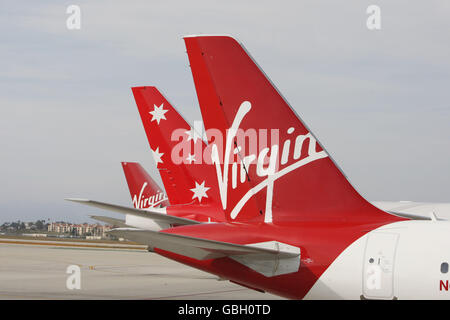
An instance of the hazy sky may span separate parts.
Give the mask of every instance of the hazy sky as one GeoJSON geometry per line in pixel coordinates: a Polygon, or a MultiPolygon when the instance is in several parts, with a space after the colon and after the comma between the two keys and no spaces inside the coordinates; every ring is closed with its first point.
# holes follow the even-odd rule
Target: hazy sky
{"type": "Polygon", "coordinates": [[[240,40],[327,149],[358,190],[370,200],[402,200],[450,202],[450,1],[247,1],[133,1],[3,1],[0,5],[0,149],[1,155],[0,222],[43,218],[86,221],[89,214],[109,215],[106,211],[92,209],[64,201],[64,197],[83,197],[127,205],[132,204],[119,161],[139,161],[160,182],[130,88],[136,85],[157,85],[190,123],[201,118],[182,35],[210,33],[232,34],[240,40]],[[366,9],[371,3],[381,7],[381,30],[369,31],[366,27],[366,9]],[[66,8],[72,4],[81,6],[81,30],[69,31],[66,27],[66,8]]]}

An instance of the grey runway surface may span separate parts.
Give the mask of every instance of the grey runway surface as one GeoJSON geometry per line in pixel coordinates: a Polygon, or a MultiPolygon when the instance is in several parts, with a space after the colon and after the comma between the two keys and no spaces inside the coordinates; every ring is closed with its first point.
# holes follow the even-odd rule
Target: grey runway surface
{"type": "Polygon", "coordinates": [[[153,253],[149,253],[142,250],[118,249],[78,248],[67,247],[18,244],[2,244],[0,246],[0,299],[184,299],[197,299],[201,300],[212,299],[234,300],[239,299],[282,299],[276,296],[257,292],[234,284],[227,281],[220,281],[214,276],[170,260],[153,253]],[[68,265],[78,265],[81,269],[81,290],[70,290],[66,288],[66,281],[69,276],[66,272],[68,265]]]}

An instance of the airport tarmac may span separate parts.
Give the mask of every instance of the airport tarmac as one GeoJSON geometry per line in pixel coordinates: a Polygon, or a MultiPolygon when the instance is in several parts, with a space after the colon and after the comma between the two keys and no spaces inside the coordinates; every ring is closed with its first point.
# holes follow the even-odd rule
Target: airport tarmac
{"type": "Polygon", "coordinates": [[[231,300],[242,299],[282,299],[274,295],[262,293],[236,285],[227,281],[220,281],[214,276],[170,260],[153,253],[141,249],[117,248],[100,248],[59,246],[55,244],[40,245],[26,244],[0,243],[0,299],[183,299],[196,299],[200,300],[215,299],[231,300]],[[69,265],[78,265],[81,270],[81,289],[67,290],[66,282],[69,275],[65,273],[69,265]]]}

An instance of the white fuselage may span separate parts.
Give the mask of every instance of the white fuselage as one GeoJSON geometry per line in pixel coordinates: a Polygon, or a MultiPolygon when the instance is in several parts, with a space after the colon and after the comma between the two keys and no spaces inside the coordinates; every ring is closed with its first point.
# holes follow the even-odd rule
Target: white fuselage
{"type": "Polygon", "coordinates": [[[448,268],[450,261],[450,222],[444,221],[405,221],[389,224],[374,230],[365,235],[346,248],[322,275],[308,293],[304,299],[450,299],[449,285],[450,275],[448,268]]]}

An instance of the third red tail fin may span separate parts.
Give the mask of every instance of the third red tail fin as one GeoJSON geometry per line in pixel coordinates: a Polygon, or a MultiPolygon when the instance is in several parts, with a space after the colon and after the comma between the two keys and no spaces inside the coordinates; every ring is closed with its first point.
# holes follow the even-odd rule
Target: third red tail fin
{"type": "Polygon", "coordinates": [[[160,206],[165,207],[170,205],[164,192],[143,168],[139,163],[131,162],[122,162],[122,165],[133,203],[134,207],[138,209],[142,209],[156,207],[160,206]]]}

